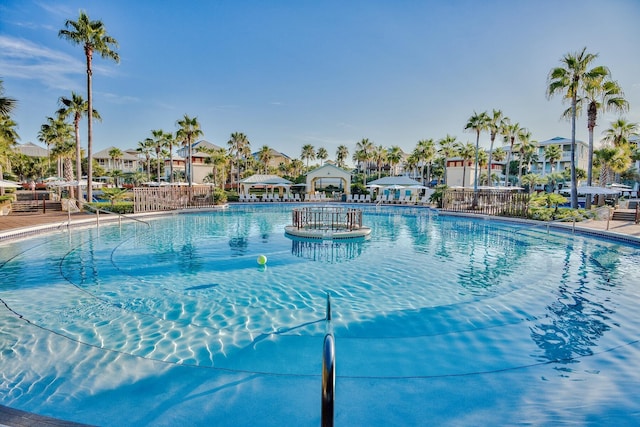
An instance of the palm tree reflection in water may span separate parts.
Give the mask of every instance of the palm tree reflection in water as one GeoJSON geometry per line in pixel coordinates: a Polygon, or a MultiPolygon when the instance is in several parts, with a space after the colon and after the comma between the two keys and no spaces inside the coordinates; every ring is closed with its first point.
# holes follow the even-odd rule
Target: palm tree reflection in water
{"type": "Polygon", "coordinates": [[[591,258],[587,258],[587,250],[574,250],[573,245],[567,245],[564,266],[565,272],[558,288],[558,298],[547,307],[548,314],[543,321],[531,328],[531,335],[533,340],[544,353],[540,356],[545,360],[567,364],[579,362],[575,358],[592,355],[597,340],[603,336],[605,332],[611,329],[611,315],[615,312],[606,305],[607,300],[599,301],[595,300],[596,294],[588,290],[594,286],[588,282],[592,280],[600,281],[598,287],[611,287],[607,272],[616,271],[612,264],[618,264],[616,259],[596,259],[597,251],[591,258]],[[579,278],[576,282],[570,282],[566,278],[571,276],[568,271],[571,266],[571,258],[577,253],[580,259],[579,278]]]}

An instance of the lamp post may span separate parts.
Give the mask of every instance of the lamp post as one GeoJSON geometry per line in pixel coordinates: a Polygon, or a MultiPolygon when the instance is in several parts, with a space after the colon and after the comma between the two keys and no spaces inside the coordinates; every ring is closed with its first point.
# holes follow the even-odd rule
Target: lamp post
{"type": "Polygon", "coordinates": [[[160,184],[160,142],[158,142],[156,146],[157,166],[157,180],[159,186],[160,184]]]}

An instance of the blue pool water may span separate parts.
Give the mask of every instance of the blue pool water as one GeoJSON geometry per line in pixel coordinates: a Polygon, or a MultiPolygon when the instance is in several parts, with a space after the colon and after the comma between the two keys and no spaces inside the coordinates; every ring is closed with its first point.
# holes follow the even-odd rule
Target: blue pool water
{"type": "Polygon", "coordinates": [[[640,313],[640,247],[496,221],[441,216],[425,208],[365,207],[364,223],[372,228],[370,240],[347,243],[293,241],[284,235],[284,226],[291,222],[291,205],[236,205],[225,211],[174,215],[148,221],[62,232],[0,245],[0,404],[73,421],[101,425],[207,426],[274,425],[316,426],[320,424],[321,358],[327,293],[331,295],[337,362],[335,426],[442,425],[637,425],[640,421],[640,313]],[[266,268],[256,262],[258,255],[268,256],[266,268]]]}

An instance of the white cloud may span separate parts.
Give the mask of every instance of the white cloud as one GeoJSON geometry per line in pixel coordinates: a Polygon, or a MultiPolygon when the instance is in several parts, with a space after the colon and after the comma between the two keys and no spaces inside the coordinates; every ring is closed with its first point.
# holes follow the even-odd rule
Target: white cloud
{"type": "MultiPolygon", "coordinates": [[[[72,56],[64,52],[40,46],[26,39],[8,37],[0,35],[0,51],[2,55],[0,59],[0,75],[7,77],[38,81],[49,88],[58,89],[76,88],[84,82],[84,78],[80,76],[86,76],[86,65],[82,51],[78,48],[78,56],[72,56]]],[[[111,67],[93,65],[94,75],[113,75],[117,72],[111,67]]]]}
{"type": "Polygon", "coordinates": [[[107,100],[111,103],[120,105],[131,104],[135,104],[140,102],[140,99],[135,97],[129,96],[124,96],[112,93],[103,92],[103,93],[96,94],[107,100]]]}
{"type": "Polygon", "coordinates": [[[50,88],[69,88],[77,85],[77,78],[70,77],[85,73],[84,62],[65,53],[37,45],[29,40],[0,36],[0,50],[3,54],[0,58],[0,74],[5,76],[38,81],[50,88]]]}

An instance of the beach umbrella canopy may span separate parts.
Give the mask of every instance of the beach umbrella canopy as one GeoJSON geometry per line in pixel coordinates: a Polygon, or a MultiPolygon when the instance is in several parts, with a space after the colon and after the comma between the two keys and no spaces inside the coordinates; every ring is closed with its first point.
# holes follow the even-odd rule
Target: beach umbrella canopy
{"type": "Polygon", "coordinates": [[[370,185],[379,185],[383,186],[398,185],[404,187],[414,185],[421,185],[421,183],[413,179],[406,176],[389,176],[372,181],[367,184],[370,185]]]}
{"type": "Polygon", "coordinates": [[[615,195],[620,193],[620,190],[613,189],[593,186],[581,186],[577,188],[578,194],[591,195],[615,195]]]}

